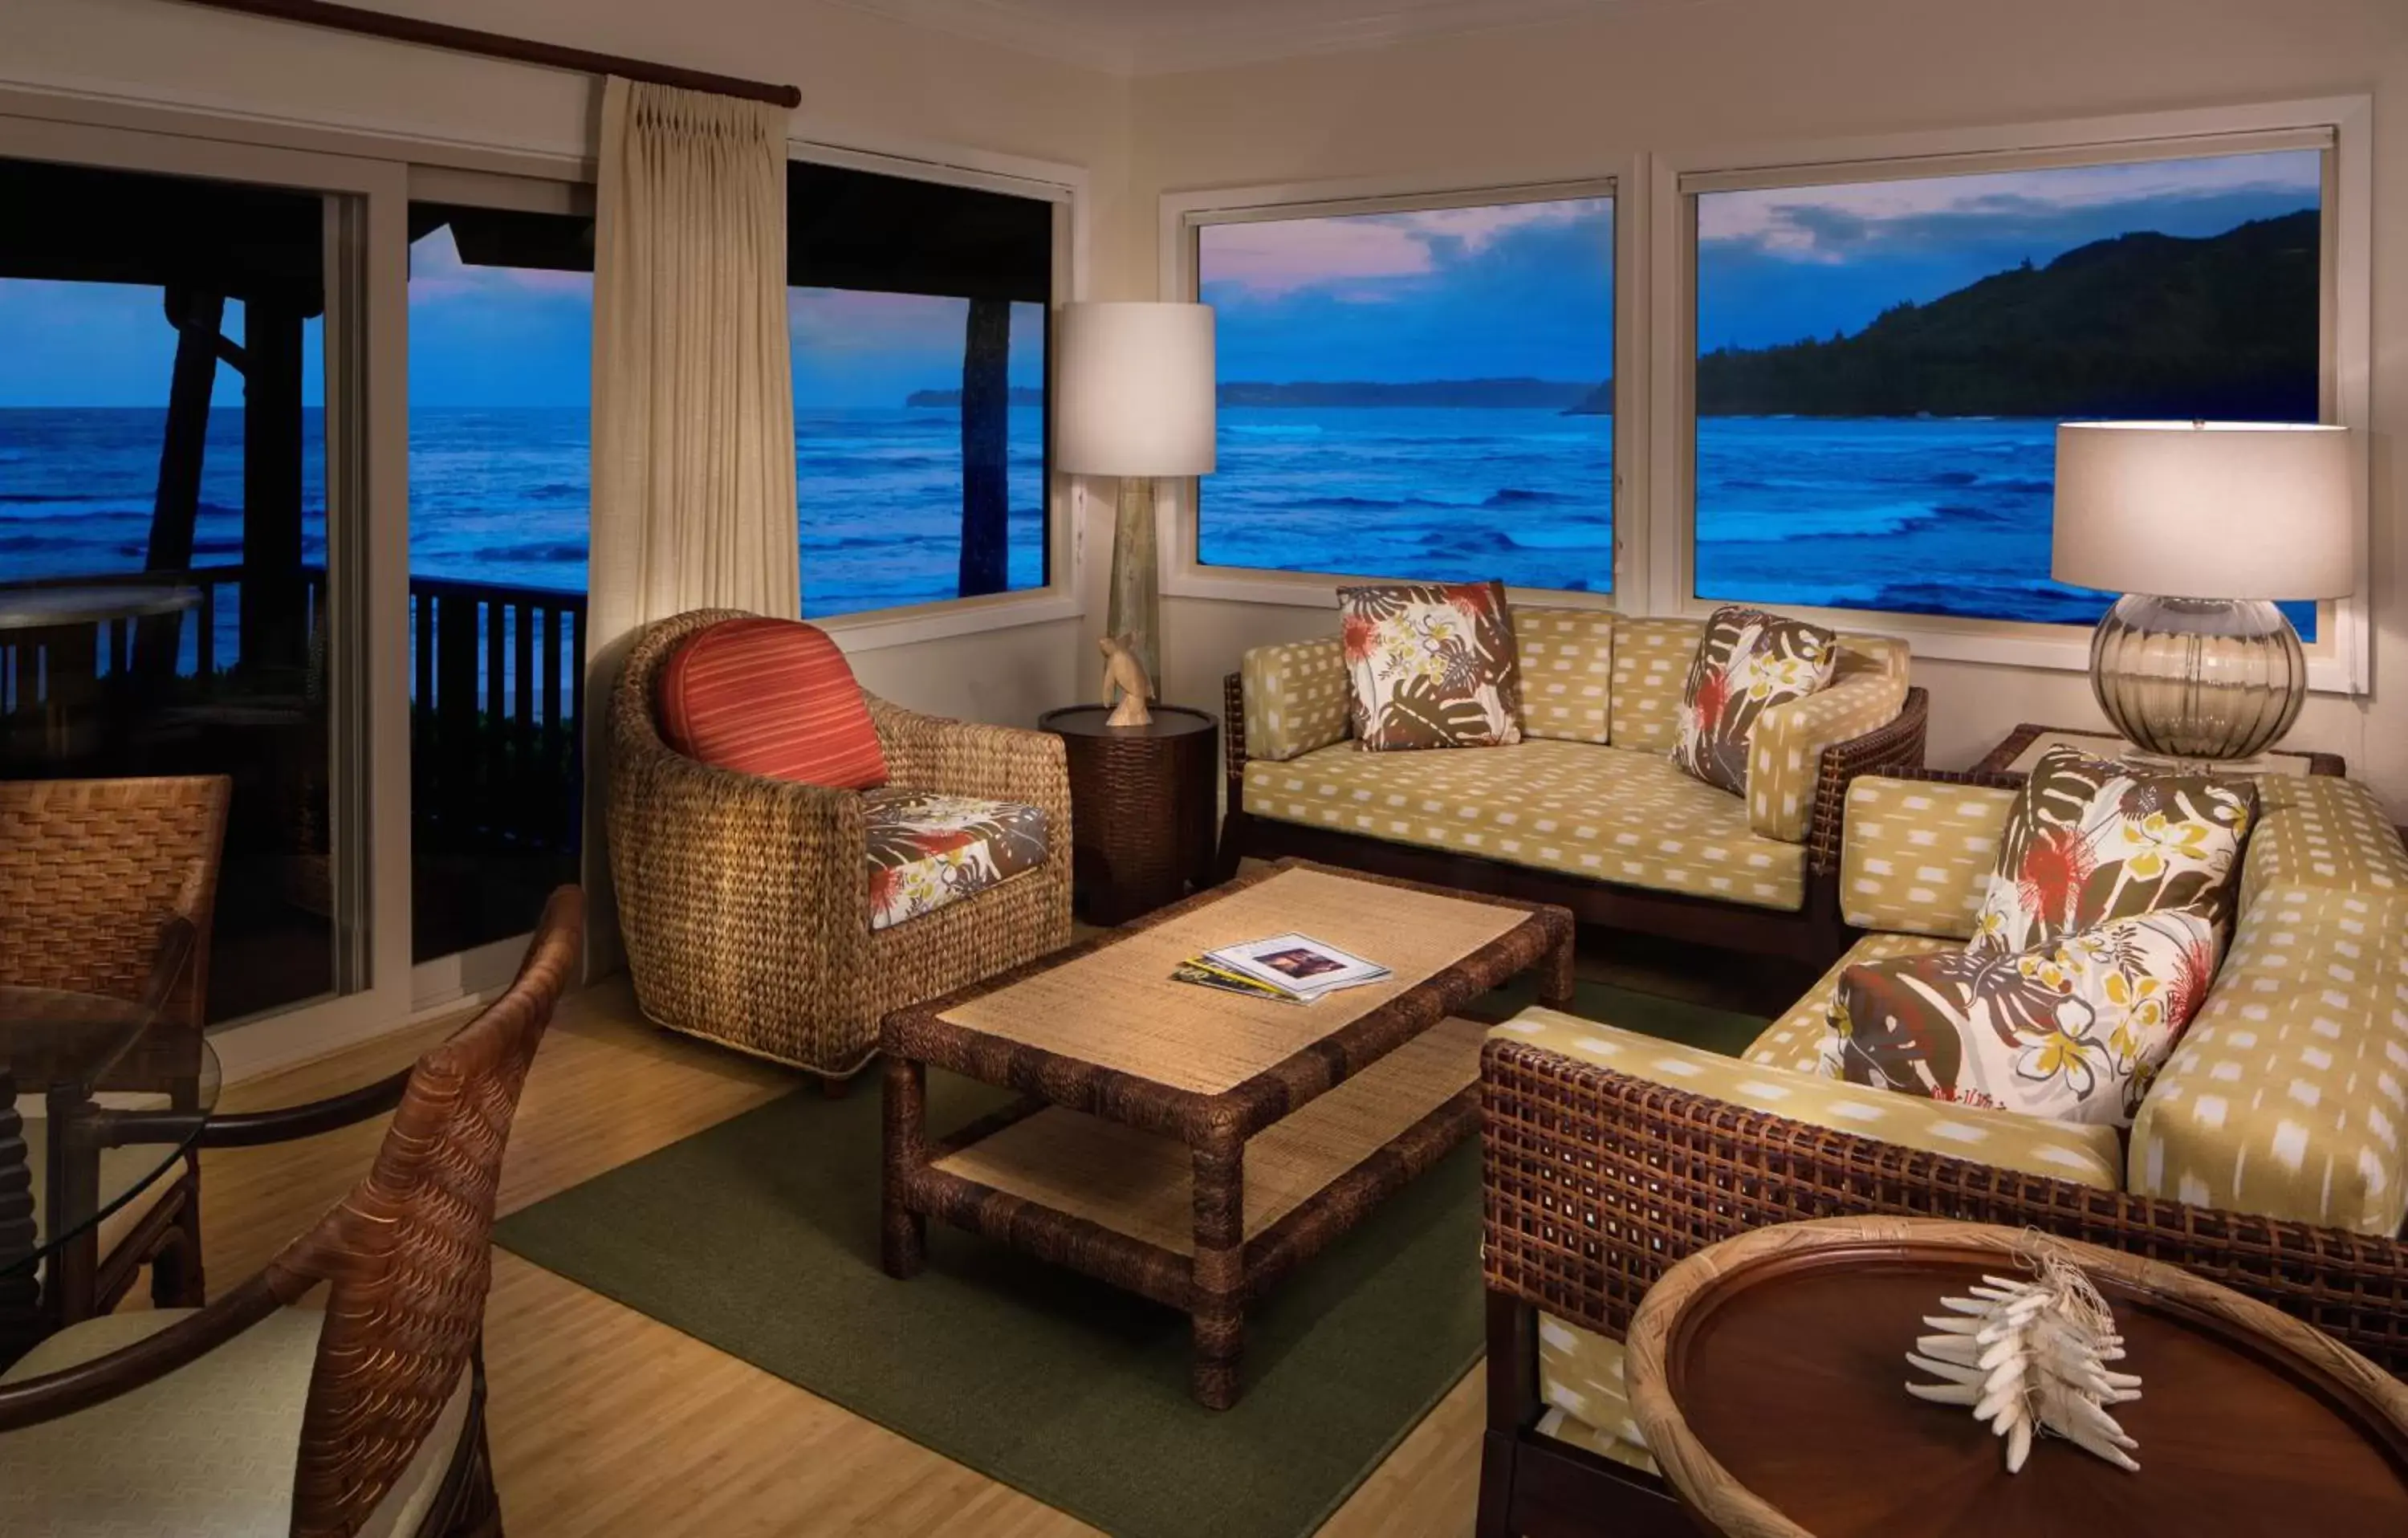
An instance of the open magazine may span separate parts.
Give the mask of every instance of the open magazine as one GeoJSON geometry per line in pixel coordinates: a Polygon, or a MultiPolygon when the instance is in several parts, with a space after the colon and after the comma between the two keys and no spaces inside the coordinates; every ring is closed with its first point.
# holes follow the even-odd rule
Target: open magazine
{"type": "Polygon", "coordinates": [[[1209,951],[1183,962],[1174,970],[1173,979],[1254,996],[1306,1004],[1332,992],[1380,981],[1392,975],[1387,968],[1304,935],[1292,932],[1209,951]]]}

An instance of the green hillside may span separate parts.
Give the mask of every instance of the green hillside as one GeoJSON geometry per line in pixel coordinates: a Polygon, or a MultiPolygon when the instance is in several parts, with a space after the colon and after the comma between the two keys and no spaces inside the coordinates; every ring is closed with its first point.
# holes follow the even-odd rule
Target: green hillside
{"type": "Polygon", "coordinates": [[[2313,420],[2317,413],[2320,337],[2318,215],[2303,210],[2199,239],[2137,233],[2076,248],[2046,265],[1998,273],[1927,304],[1901,303],[1851,337],[1756,350],[1722,350],[1701,356],[1697,375],[1699,414],[2103,416],[2187,416],[2246,420],[2313,420]]]}

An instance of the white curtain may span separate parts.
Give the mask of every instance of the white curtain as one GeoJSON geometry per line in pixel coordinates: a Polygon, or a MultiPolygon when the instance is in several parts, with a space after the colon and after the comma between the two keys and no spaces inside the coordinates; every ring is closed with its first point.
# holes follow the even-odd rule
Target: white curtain
{"type": "Polygon", "coordinates": [[[588,632],[586,877],[597,971],[615,967],[618,952],[602,826],[609,690],[632,633],[646,623],[698,607],[730,607],[789,619],[800,615],[796,482],[786,294],[786,110],[770,105],[612,78],[606,81],[602,117],[594,295],[591,541],[588,632]]]}

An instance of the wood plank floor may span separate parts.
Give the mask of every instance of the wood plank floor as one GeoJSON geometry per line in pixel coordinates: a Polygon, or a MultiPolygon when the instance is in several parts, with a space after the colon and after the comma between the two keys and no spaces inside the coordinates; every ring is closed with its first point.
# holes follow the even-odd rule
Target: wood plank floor
{"type": "MultiPolygon", "coordinates": [[[[505,1252],[498,1252],[487,1326],[494,1450],[509,1530],[514,1538],[679,1534],[974,1534],[1006,1538],[1092,1532],[1085,1525],[761,1371],[505,1252]]],[[[641,1024],[623,982],[607,984],[566,1002],[529,1079],[499,1195],[510,1212],[794,1089],[795,1075],[641,1024]]],[[[213,1291],[236,1284],[339,1198],[373,1156],[380,1123],[301,1143],[206,1155],[204,1226],[213,1291]]],[[[1477,1372],[1467,1375],[1322,1531],[1333,1538],[1469,1534],[1472,1527],[1482,1403],[1477,1372]]],[[[227,1110],[291,1104],[369,1081],[405,1063],[451,1028],[444,1022],[229,1089],[227,1110]]]]}

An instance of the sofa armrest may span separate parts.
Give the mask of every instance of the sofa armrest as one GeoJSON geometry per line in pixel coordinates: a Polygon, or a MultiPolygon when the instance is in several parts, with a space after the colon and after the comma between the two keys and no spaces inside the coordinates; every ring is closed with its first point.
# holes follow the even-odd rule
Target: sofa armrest
{"type": "Polygon", "coordinates": [[[1892,653],[1878,658],[1843,649],[1834,683],[1812,695],[1771,706],[1761,712],[1750,734],[1745,786],[1751,826],[1760,836],[1793,843],[1805,841],[1826,750],[1864,737],[1896,721],[1906,702],[1909,687],[1904,658],[1892,653]]]}
{"type": "Polygon", "coordinates": [[[1280,762],[1344,740],[1350,729],[1351,689],[1340,641],[1335,636],[1312,641],[1252,648],[1243,654],[1240,669],[1244,741],[1250,758],[1280,762]]]}
{"type": "Polygon", "coordinates": [[[1846,789],[1862,775],[1919,771],[1924,757],[1929,706],[1928,691],[1910,686],[1895,717],[1870,732],[1823,747],[1813,784],[1812,809],[1799,839],[1808,847],[1807,867],[1813,876],[1836,879],[1840,868],[1846,789]]]}
{"type": "MultiPolygon", "coordinates": [[[[1666,1046],[1640,1037],[1620,1070],[1501,1029],[1484,1047],[1484,1261],[1489,1290],[1618,1341],[1646,1289],[1676,1262],[1718,1240],[1769,1225],[1842,1215],[1927,1216],[2021,1227],[2153,1256],[2257,1298],[2322,1329],[2394,1373],[2408,1366],[2408,1247],[2393,1240],[2142,1197],[1839,1130],[1631,1071],[1666,1046]]],[[[1787,1089],[1797,1077],[1751,1067],[1747,1077],[1787,1089]]]]}

